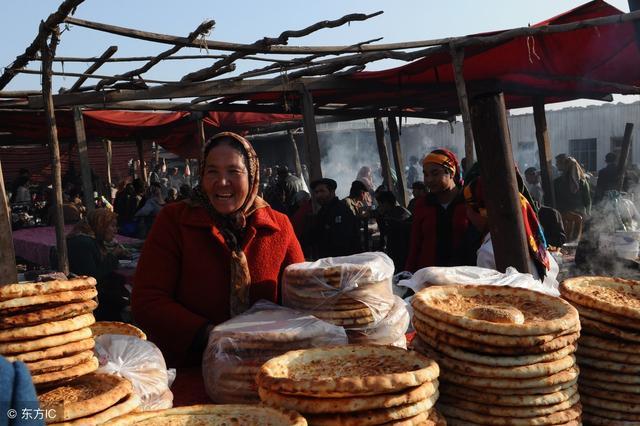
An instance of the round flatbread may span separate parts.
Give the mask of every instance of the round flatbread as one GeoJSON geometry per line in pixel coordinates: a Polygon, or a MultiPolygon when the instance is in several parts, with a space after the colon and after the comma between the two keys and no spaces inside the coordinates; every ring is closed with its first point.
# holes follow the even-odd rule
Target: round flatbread
{"type": "Polygon", "coordinates": [[[640,325],[633,321],[629,321],[629,319],[625,317],[607,313],[596,309],[588,308],[584,306],[573,303],[573,305],[578,311],[581,319],[586,318],[603,323],[619,327],[628,328],[637,332],[640,331],[640,325]]]}
{"type": "Polygon", "coordinates": [[[93,357],[85,362],[70,368],[55,372],[32,375],[33,385],[40,386],[46,385],[51,386],[71,380],[75,378],[95,371],[100,366],[97,358],[93,357]]]}
{"type": "Polygon", "coordinates": [[[584,411],[582,417],[584,424],[595,426],[640,426],[640,421],[634,421],[616,420],[603,417],[584,411]]]}
{"type": "Polygon", "coordinates": [[[368,345],[349,345],[293,351],[266,362],[261,368],[256,380],[259,386],[285,394],[313,396],[337,396],[370,395],[400,391],[409,387],[418,386],[427,381],[432,381],[438,377],[439,369],[435,361],[414,352],[410,352],[396,347],[368,345]]]}
{"type": "Polygon", "coordinates": [[[32,312],[8,316],[0,316],[0,330],[29,326],[50,322],[62,320],[93,312],[97,306],[97,302],[93,300],[83,302],[66,304],[52,308],[39,310],[32,312]]]}
{"type": "Polygon", "coordinates": [[[611,361],[604,361],[600,359],[587,357],[587,356],[582,355],[578,358],[580,365],[601,370],[612,371],[618,373],[634,374],[636,375],[640,374],[640,365],[634,364],[630,364],[622,363],[611,361]]]}
{"type": "Polygon", "coordinates": [[[497,395],[467,387],[452,385],[445,383],[440,387],[441,395],[450,395],[468,401],[490,405],[517,407],[542,406],[557,404],[569,400],[578,390],[578,385],[574,385],[562,390],[553,393],[537,395],[517,395],[511,394],[501,395],[497,395]]]}
{"type": "Polygon", "coordinates": [[[608,381],[598,380],[582,376],[580,379],[580,386],[587,385],[585,386],[601,389],[610,392],[619,392],[636,394],[640,394],[640,385],[634,384],[627,384],[619,383],[608,381]]]}
{"type": "Polygon", "coordinates": [[[549,376],[572,367],[575,363],[575,357],[571,355],[556,361],[521,366],[509,367],[501,367],[489,366],[453,359],[437,352],[433,350],[426,350],[425,355],[435,360],[443,368],[464,375],[479,377],[517,379],[523,379],[549,376]]]}
{"type": "Polygon", "coordinates": [[[65,422],[56,423],[50,424],[53,426],[74,426],[99,425],[121,416],[125,415],[134,411],[141,405],[141,400],[135,393],[131,393],[123,400],[101,412],[88,416],[65,422]]]}
{"type": "Polygon", "coordinates": [[[613,338],[606,338],[589,334],[584,334],[580,336],[579,346],[581,347],[585,346],[598,349],[614,352],[633,354],[637,355],[640,354],[640,344],[630,342],[626,342],[613,338]]]}
{"type": "Polygon", "coordinates": [[[538,377],[534,378],[522,379],[490,378],[467,376],[444,369],[441,372],[442,379],[457,384],[466,386],[495,388],[516,389],[520,389],[544,387],[552,386],[576,379],[580,370],[576,365],[571,368],[549,376],[538,377]]]}
{"type": "Polygon", "coordinates": [[[579,418],[582,412],[582,408],[579,402],[569,409],[547,415],[523,418],[492,416],[475,412],[452,406],[442,403],[438,403],[438,410],[444,414],[448,421],[451,419],[451,423],[454,424],[454,419],[458,419],[482,425],[509,426],[530,426],[557,425],[562,423],[566,423],[579,418]]]}
{"type": "Polygon", "coordinates": [[[600,310],[610,314],[617,315],[638,320],[640,317],[640,286],[638,281],[628,280],[613,277],[595,276],[583,276],[581,277],[571,278],[563,281],[559,288],[562,296],[566,299],[588,308],[600,310]]]}
{"type": "Polygon", "coordinates": [[[0,302],[13,299],[20,298],[76,290],[81,290],[95,288],[97,282],[94,277],[82,276],[66,280],[57,280],[33,283],[19,283],[0,286],[0,302]]]}
{"type": "Polygon", "coordinates": [[[640,333],[624,330],[618,327],[609,325],[598,321],[582,317],[581,322],[585,330],[593,334],[598,334],[620,340],[629,341],[635,343],[640,343],[640,333]]]}
{"type": "Polygon", "coordinates": [[[9,315],[12,313],[17,313],[28,307],[53,304],[60,305],[68,303],[72,303],[85,301],[93,299],[97,296],[98,291],[94,288],[83,290],[79,290],[65,291],[56,293],[42,294],[31,296],[12,299],[0,302],[0,311],[5,315],[9,315]]]}
{"type": "Polygon", "coordinates": [[[63,357],[52,359],[48,359],[32,362],[25,363],[32,375],[63,370],[64,369],[70,368],[83,363],[87,361],[93,357],[93,350],[87,350],[81,352],[63,357]]]}
{"type": "Polygon", "coordinates": [[[432,286],[419,291],[412,300],[414,311],[462,329],[485,333],[512,336],[535,336],[561,333],[575,328],[579,323],[577,310],[562,299],[525,289],[502,286],[466,285],[454,285],[452,286],[432,286]],[[522,323],[512,322],[510,317],[502,315],[504,311],[508,312],[515,309],[525,317],[522,323]],[[485,308],[488,315],[494,310],[495,318],[485,314],[480,320],[469,314],[479,307],[485,308]]]}
{"type": "Polygon", "coordinates": [[[557,351],[577,341],[580,335],[578,332],[560,336],[546,343],[535,346],[498,346],[479,342],[451,334],[445,331],[442,331],[427,325],[414,316],[412,320],[414,327],[420,337],[424,336],[429,337],[437,341],[475,352],[496,355],[526,355],[557,351]]]}
{"type": "Polygon", "coordinates": [[[411,404],[383,409],[371,410],[350,413],[330,414],[304,414],[310,424],[321,426],[365,426],[378,425],[415,416],[424,412],[428,412],[434,405],[438,397],[437,391],[434,395],[424,400],[411,404]]]}
{"type": "Polygon", "coordinates": [[[48,420],[59,422],[75,419],[92,415],[107,409],[133,392],[131,381],[115,375],[91,373],[78,378],[63,385],[40,393],[38,398],[42,409],[47,410],[55,409],[56,417],[48,420]]]}
{"type": "Polygon", "coordinates": [[[503,347],[520,347],[539,346],[547,343],[555,339],[560,336],[578,332],[580,329],[579,325],[573,327],[559,332],[559,334],[535,335],[518,336],[510,335],[492,334],[464,329],[432,318],[414,311],[413,324],[419,323],[423,328],[427,327],[434,328],[442,332],[454,335],[458,337],[484,344],[503,347]]]}
{"type": "Polygon", "coordinates": [[[55,347],[63,345],[63,344],[75,342],[89,338],[92,338],[91,328],[87,327],[82,329],[66,333],[29,340],[6,343],[0,343],[0,354],[4,355],[17,354],[21,354],[55,347]]]}
{"type": "Polygon", "coordinates": [[[7,360],[11,362],[17,361],[21,361],[26,363],[31,362],[64,357],[84,351],[93,349],[95,345],[95,341],[92,337],[75,342],[68,343],[62,345],[41,350],[18,354],[11,356],[6,356],[7,360]]]}
{"type": "Polygon", "coordinates": [[[636,405],[640,405],[640,394],[634,393],[628,393],[619,391],[615,392],[604,390],[589,386],[584,383],[580,383],[580,391],[581,395],[587,395],[598,398],[603,399],[636,405]]]}
{"type": "Polygon", "coordinates": [[[584,405],[600,408],[608,410],[634,414],[640,417],[640,404],[638,404],[627,402],[622,402],[596,397],[585,393],[581,395],[581,399],[584,405]]]}
{"type": "Polygon", "coordinates": [[[174,408],[166,410],[129,414],[111,422],[109,426],[128,426],[132,425],[147,426],[163,426],[169,424],[196,424],[209,425],[223,424],[232,420],[234,426],[251,426],[260,425],[283,426],[306,426],[307,422],[300,414],[282,409],[278,409],[261,405],[250,405],[230,404],[228,405],[198,405],[174,408]]]}
{"type": "Polygon", "coordinates": [[[611,371],[604,371],[585,366],[585,367],[581,369],[581,378],[593,379],[602,382],[613,382],[623,384],[640,385],[640,375],[632,375],[620,373],[616,373],[611,371]]]}
{"type": "Polygon", "coordinates": [[[636,421],[640,421],[640,415],[632,413],[624,412],[609,410],[599,407],[592,406],[584,403],[583,411],[607,418],[617,420],[636,421]]]}
{"type": "Polygon", "coordinates": [[[615,362],[640,366],[640,353],[634,354],[621,352],[617,352],[585,346],[581,342],[577,351],[578,356],[584,356],[593,359],[608,360],[615,362]]]}
{"type": "Polygon", "coordinates": [[[25,327],[4,330],[0,331],[0,342],[12,342],[33,339],[65,333],[78,330],[89,326],[96,321],[92,313],[91,313],[64,320],[25,327]]]}
{"type": "Polygon", "coordinates": [[[568,389],[574,386],[579,382],[576,376],[575,378],[566,382],[559,383],[555,385],[539,387],[518,389],[514,388],[506,388],[508,389],[493,387],[481,387],[465,386],[465,388],[494,395],[507,395],[511,396],[516,395],[537,396],[550,394],[568,389]]]}
{"type": "Polygon", "coordinates": [[[572,344],[553,352],[529,355],[511,356],[490,356],[468,351],[440,342],[427,336],[415,336],[412,342],[414,349],[422,353],[425,349],[430,348],[442,353],[452,358],[489,366],[504,367],[508,367],[528,365],[559,360],[575,352],[576,346],[572,344]]]}
{"type": "Polygon", "coordinates": [[[281,407],[307,414],[336,413],[349,413],[367,410],[393,407],[416,403],[434,395],[439,387],[437,381],[426,382],[419,386],[395,393],[369,396],[360,396],[337,398],[324,398],[286,395],[263,388],[258,389],[261,400],[272,406],[281,407]]]}
{"type": "Polygon", "coordinates": [[[512,406],[500,406],[469,401],[448,395],[443,394],[439,402],[454,407],[490,416],[522,418],[550,415],[554,413],[566,410],[572,407],[581,400],[579,393],[575,393],[566,400],[555,404],[540,406],[528,406],[524,407],[512,406]]]}
{"type": "Polygon", "coordinates": [[[99,336],[105,334],[127,335],[139,338],[146,341],[146,334],[141,330],[139,328],[127,323],[114,321],[100,321],[94,323],[91,327],[94,336],[99,336]]]}

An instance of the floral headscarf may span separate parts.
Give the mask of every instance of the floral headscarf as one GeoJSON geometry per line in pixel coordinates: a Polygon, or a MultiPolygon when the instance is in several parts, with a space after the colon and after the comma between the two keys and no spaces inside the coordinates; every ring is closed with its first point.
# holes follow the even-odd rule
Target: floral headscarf
{"type": "Polygon", "coordinates": [[[458,160],[454,153],[446,149],[442,148],[433,151],[424,158],[423,165],[430,163],[438,164],[448,170],[453,175],[453,179],[456,185],[461,186],[464,184],[461,168],[458,160]]]}

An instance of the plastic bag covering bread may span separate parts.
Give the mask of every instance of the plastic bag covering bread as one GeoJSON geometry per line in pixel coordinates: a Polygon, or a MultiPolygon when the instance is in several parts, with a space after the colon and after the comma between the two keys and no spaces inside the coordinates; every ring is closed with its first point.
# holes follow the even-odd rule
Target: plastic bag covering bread
{"type": "Polygon", "coordinates": [[[434,285],[453,285],[460,284],[483,285],[493,285],[525,288],[547,294],[553,296],[559,296],[559,292],[557,286],[549,286],[533,278],[531,274],[519,273],[514,267],[507,267],[505,274],[495,270],[473,266],[459,266],[457,267],[429,267],[418,270],[411,278],[399,281],[397,285],[410,288],[416,293],[425,288],[434,285]]]}
{"type": "Polygon", "coordinates": [[[289,265],[285,270],[283,276],[283,305],[309,313],[323,320],[347,328],[373,327],[387,316],[394,303],[392,284],[394,269],[393,261],[385,254],[380,252],[367,252],[350,256],[326,258],[313,262],[307,262],[289,265]]]}
{"type": "Polygon", "coordinates": [[[394,296],[394,304],[391,310],[387,316],[373,327],[352,328],[347,330],[347,335],[349,339],[349,343],[358,344],[392,345],[401,348],[406,349],[406,333],[410,323],[410,317],[407,303],[400,297],[394,296]]]}
{"type": "Polygon", "coordinates": [[[310,315],[302,313],[265,301],[259,301],[246,312],[213,328],[209,336],[208,344],[203,356],[202,369],[206,392],[213,401],[219,403],[255,403],[260,402],[255,381],[255,376],[262,364],[268,360],[292,350],[347,344],[347,339],[344,329],[320,320],[310,315]]]}
{"type": "Polygon", "coordinates": [[[174,372],[167,371],[166,364],[162,353],[156,345],[151,342],[132,336],[109,334],[96,336],[94,351],[100,362],[98,373],[115,374],[131,381],[135,393],[141,398],[142,404],[140,408],[144,411],[172,408],[173,396],[169,390],[170,385],[175,377],[174,372]]]}

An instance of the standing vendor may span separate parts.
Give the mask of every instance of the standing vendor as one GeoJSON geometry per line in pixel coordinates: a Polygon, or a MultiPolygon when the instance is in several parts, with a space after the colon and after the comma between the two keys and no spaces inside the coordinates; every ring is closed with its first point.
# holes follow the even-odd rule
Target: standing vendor
{"type": "Polygon", "coordinates": [[[135,320],[161,349],[170,366],[178,366],[200,364],[210,328],[245,311],[257,300],[264,299],[277,302],[280,296],[279,285],[284,268],[290,264],[304,261],[303,254],[288,217],[271,209],[257,194],[259,187],[259,163],[255,151],[246,139],[233,133],[225,132],[212,137],[205,147],[199,185],[190,199],[167,205],[160,211],[145,243],[136,273],[133,292],[132,311],[135,320]]]}

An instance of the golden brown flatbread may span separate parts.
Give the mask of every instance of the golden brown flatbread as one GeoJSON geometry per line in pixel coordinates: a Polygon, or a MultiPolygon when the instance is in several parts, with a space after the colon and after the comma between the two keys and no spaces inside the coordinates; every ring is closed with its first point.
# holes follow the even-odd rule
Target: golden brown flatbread
{"type": "Polygon", "coordinates": [[[17,354],[11,356],[7,355],[6,358],[11,362],[17,361],[32,362],[49,359],[53,359],[63,357],[80,352],[93,349],[95,345],[95,340],[92,338],[87,338],[85,339],[53,347],[35,351],[17,354]]]}
{"type": "Polygon", "coordinates": [[[42,306],[46,308],[59,306],[63,304],[81,302],[94,299],[98,294],[96,288],[91,288],[84,290],[77,290],[65,291],[57,293],[43,294],[12,299],[0,302],[0,312],[4,315],[8,315],[20,313],[27,309],[38,306],[42,306]]]}
{"type": "Polygon", "coordinates": [[[114,405],[98,413],[88,416],[65,422],[53,423],[52,426],[74,426],[97,425],[103,424],[111,420],[132,412],[140,406],[141,402],[139,397],[135,393],[131,393],[121,401],[114,405]]]}
{"type": "Polygon", "coordinates": [[[91,312],[83,315],[59,321],[40,324],[36,325],[5,330],[0,331],[0,342],[13,342],[33,339],[65,333],[71,332],[85,328],[93,324],[96,320],[91,312]]]}
{"type": "Polygon", "coordinates": [[[449,406],[489,416],[521,418],[544,416],[548,416],[571,408],[580,401],[580,395],[575,393],[566,400],[555,404],[534,406],[501,406],[469,401],[455,397],[451,395],[442,395],[440,402],[449,406]]]}
{"type": "Polygon", "coordinates": [[[256,380],[259,386],[285,394],[313,396],[334,396],[373,395],[400,391],[409,387],[418,386],[427,381],[432,381],[438,377],[439,369],[434,361],[419,354],[394,347],[369,345],[349,345],[293,351],[267,361],[261,368],[256,380]]]}
{"type": "Polygon", "coordinates": [[[413,299],[412,304],[415,312],[461,329],[470,330],[477,332],[517,337],[561,334],[579,325],[578,313],[574,307],[561,299],[526,289],[501,286],[467,285],[454,285],[450,286],[432,286],[419,291],[413,299]],[[495,319],[477,319],[468,314],[479,307],[490,309],[497,306],[495,319]],[[504,310],[518,310],[524,317],[524,323],[504,322],[504,310]]]}
{"type": "Polygon", "coordinates": [[[467,376],[444,369],[440,372],[443,380],[465,386],[470,386],[478,388],[486,387],[491,388],[516,389],[521,389],[547,387],[556,385],[571,381],[577,378],[580,371],[577,365],[553,375],[540,377],[524,379],[488,378],[467,376]]]}
{"type": "Polygon", "coordinates": [[[53,419],[48,420],[59,422],[89,416],[108,409],[133,392],[131,381],[115,375],[91,373],[78,378],[63,385],[40,393],[38,398],[42,409],[47,410],[53,409],[57,416],[53,419]]]}
{"type": "Polygon", "coordinates": [[[66,304],[51,308],[38,310],[31,312],[7,316],[0,316],[0,330],[29,326],[50,322],[62,320],[93,312],[97,306],[97,302],[90,300],[89,301],[66,304]]]}
{"type": "Polygon", "coordinates": [[[0,343],[0,354],[5,355],[10,355],[19,354],[42,350],[59,346],[68,343],[75,342],[89,338],[92,338],[92,333],[90,327],[86,327],[79,330],[66,333],[29,340],[4,343],[0,343]]]}
{"type": "Polygon", "coordinates": [[[52,359],[48,359],[32,362],[25,363],[32,375],[64,370],[65,369],[70,368],[88,361],[93,357],[93,350],[87,350],[81,352],[63,357],[52,359]]]}
{"type": "Polygon", "coordinates": [[[559,288],[561,295],[568,300],[591,309],[595,309],[611,314],[631,318],[636,320],[640,319],[640,286],[638,281],[621,279],[621,278],[598,276],[583,276],[568,279],[562,282],[559,288]]]}
{"type": "Polygon", "coordinates": [[[582,411],[582,407],[579,402],[569,409],[553,413],[549,415],[521,418],[494,416],[478,413],[442,403],[438,403],[438,408],[452,424],[465,424],[457,421],[462,420],[473,424],[503,426],[531,426],[554,425],[564,424],[580,418],[582,411]]]}
{"type": "Polygon", "coordinates": [[[565,389],[560,390],[556,392],[545,394],[522,395],[510,394],[498,395],[484,391],[462,386],[454,385],[444,382],[440,389],[442,395],[452,395],[460,399],[490,405],[523,407],[534,406],[542,406],[560,403],[566,401],[571,397],[578,392],[578,386],[575,384],[565,389]]]}
{"type": "Polygon", "coordinates": [[[88,374],[96,370],[99,366],[97,358],[93,357],[87,361],[73,367],[59,371],[47,373],[32,375],[32,379],[35,386],[51,386],[66,382],[83,375],[88,374]]]}
{"type": "Polygon", "coordinates": [[[99,336],[105,334],[109,334],[126,335],[136,337],[146,341],[146,334],[141,330],[139,328],[127,323],[114,321],[100,321],[94,323],[91,327],[94,336],[99,336]]]}
{"type": "Polygon", "coordinates": [[[21,298],[32,296],[49,294],[75,290],[82,290],[94,288],[96,285],[96,281],[93,277],[83,276],[65,280],[56,280],[44,282],[30,283],[20,283],[0,286],[0,302],[12,299],[21,298]]]}

